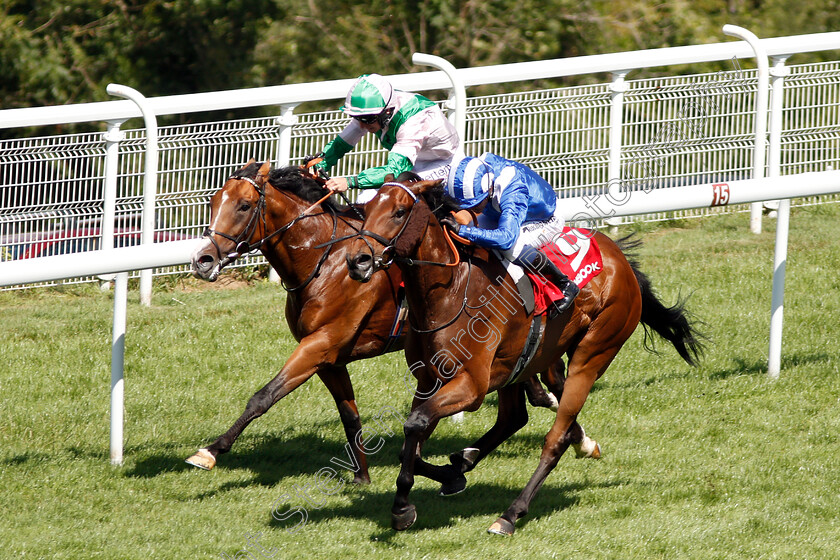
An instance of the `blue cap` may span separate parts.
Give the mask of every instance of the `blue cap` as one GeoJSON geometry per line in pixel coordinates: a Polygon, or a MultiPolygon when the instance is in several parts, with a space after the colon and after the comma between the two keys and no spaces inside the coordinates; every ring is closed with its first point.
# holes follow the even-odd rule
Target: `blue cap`
{"type": "Polygon", "coordinates": [[[451,170],[447,179],[447,191],[450,196],[459,201],[461,208],[465,209],[473,207],[480,203],[488,196],[495,177],[489,166],[481,158],[465,157],[455,166],[451,170]]]}

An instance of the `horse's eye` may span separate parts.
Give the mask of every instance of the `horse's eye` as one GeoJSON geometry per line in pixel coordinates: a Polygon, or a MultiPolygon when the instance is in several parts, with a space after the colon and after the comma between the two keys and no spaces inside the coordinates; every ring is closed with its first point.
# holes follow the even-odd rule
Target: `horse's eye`
{"type": "Polygon", "coordinates": [[[249,211],[251,209],[251,205],[250,202],[244,201],[242,202],[241,202],[238,208],[238,211],[243,212],[249,211]]]}
{"type": "Polygon", "coordinates": [[[404,217],[406,213],[406,209],[404,207],[400,207],[395,211],[394,216],[394,217],[398,219],[404,217]]]}

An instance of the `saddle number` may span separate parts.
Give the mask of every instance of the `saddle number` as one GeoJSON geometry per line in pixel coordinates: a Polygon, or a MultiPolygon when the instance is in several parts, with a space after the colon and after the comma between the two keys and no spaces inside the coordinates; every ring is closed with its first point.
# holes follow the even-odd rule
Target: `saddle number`
{"type": "Polygon", "coordinates": [[[579,236],[575,234],[574,230],[569,230],[556,238],[555,243],[564,255],[568,255],[577,254],[569,265],[576,273],[588,251],[591,243],[590,238],[582,234],[579,236]],[[557,243],[562,241],[564,243],[557,243]]]}
{"type": "Polygon", "coordinates": [[[728,204],[730,197],[730,186],[726,183],[717,183],[712,185],[713,193],[711,206],[722,206],[728,204]]]}

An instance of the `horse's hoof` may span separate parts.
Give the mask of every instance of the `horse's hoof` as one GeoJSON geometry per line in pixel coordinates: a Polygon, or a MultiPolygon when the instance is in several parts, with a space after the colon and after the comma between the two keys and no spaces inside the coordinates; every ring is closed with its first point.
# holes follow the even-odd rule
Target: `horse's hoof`
{"type": "Polygon", "coordinates": [[[369,485],[371,482],[369,475],[356,475],[352,481],[354,485],[355,484],[362,486],[369,485]]]}
{"type": "Polygon", "coordinates": [[[487,530],[488,533],[500,535],[505,536],[510,536],[514,534],[515,528],[514,524],[500,516],[487,530]]]}
{"type": "Polygon", "coordinates": [[[392,527],[394,530],[401,531],[410,528],[415,522],[417,518],[416,507],[410,503],[403,512],[398,514],[392,512],[392,527]]]}
{"type": "Polygon", "coordinates": [[[601,449],[599,444],[594,440],[584,435],[582,443],[574,447],[576,456],[576,458],[586,458],[601,459],[601,449]]]}
{"type": "Polygon", "coordinates": [[[477,458],[480,453],[480,449],[476,448],[469,448],[469,447],[460,451],[451,453],[449,457],[451,465],[462,468],[462,472],[466,472],[474,467],[477,458]]]}
{"type": "Polygon", "coordinates": [[[462,474],[450,481],[448,481],[442,484],[439,493],[440,496],[449,496],[461,493],[465,490],[467,481],[465,476],[462,474]]]}
{"type": "Polygon", "coordinates": [[[205,448],[200,448],[197,453],[185,460],[186,463],[205,470],[209,470],[213,469],[216,463],[215,457],[205,448]]]}

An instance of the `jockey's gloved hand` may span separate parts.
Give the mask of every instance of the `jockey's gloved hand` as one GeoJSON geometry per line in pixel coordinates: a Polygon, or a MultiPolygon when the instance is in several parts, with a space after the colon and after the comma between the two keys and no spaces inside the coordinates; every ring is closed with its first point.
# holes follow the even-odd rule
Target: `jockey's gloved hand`
{"type": "Polygon", "coordinates": [[[324,153],[320,151],[320,153],[313,155],[308,155],[303,158],[303,166],[305,167],[309,167],[310,162],[317,159],[322,158],[324,157],[324,153]]]}
{"type": "Polygon", "coordinates": [[[329,180],[330,178],[323,160],[324,152],[313,155],[308,155],[303,158],[302,167],[313,175],[316,175],[325,180],[329,180]],[[312,164],[311,161],[321,159],[318,163],[312,164]]]}
{"type": "Polygon", "coordinates": [[[450,230],[456,234],[458,234],[460,230],[461,224],[458,223],[452,215],[446,215],[439,220],[442,225],[450,230]]]}

